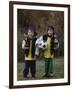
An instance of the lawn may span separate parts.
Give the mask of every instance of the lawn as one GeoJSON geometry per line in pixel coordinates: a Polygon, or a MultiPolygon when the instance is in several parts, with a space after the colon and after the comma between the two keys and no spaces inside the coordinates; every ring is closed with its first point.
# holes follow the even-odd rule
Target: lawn
{"type": "MultiPolygon", "coordinates": [[[[55,58],[54,61],[54,76],[51,78],[47,78],[50,79],[54,79],[58,78],[58,79],[60,78],[64,78],[64,58],[62,57],[58,57],[60,58],[55,58]]],[[[43,77],[45,68],[44,64],[45,66],[44,60],[37,60],[36,63],[36,79],[46,79],[43,77]]],[[[18,82],[20,80],[26,80],[23,76],[24,62],[22,60],[21,62],[19,61],[17,65],[17,78],[18,82]]],[[[31,78],[31,74],[29,72],[28,78],[29,76],[28,80],[29,80],[33,79],[31,78]]]]}

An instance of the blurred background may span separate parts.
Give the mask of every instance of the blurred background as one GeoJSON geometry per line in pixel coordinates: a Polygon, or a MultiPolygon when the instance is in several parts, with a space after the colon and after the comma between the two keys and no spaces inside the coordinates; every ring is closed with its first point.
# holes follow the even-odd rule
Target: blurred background
{"type": "MultiPolygon", "coordinates": [[[[59,77],[63,77],[63,73],[64,67],[63,63],[65,62],[63,62],[64,58],[63,60],[64,56],[64,12],[62,11],[50,11],[34,10],[30,10],[18,9],[17,12],[17,48],[18,52],[17,54],[18,58],[18,62],[24,61],[24,52],[22,48],[22,41],[24,38],[24,33],[27,33],[27,29],[29,26],[33,26],[34,27],[36,32],[37,32],[38,36],[42,35],[42,34],[46,33],[46,30],[47,26],[52,25],[54,27],[55,31],[56,34],[59,41],[60,46],[58,50],[56,50],[55,55],[55,63],[54,61],[55,65],[56,71],[55,71],[58,76],[56,76],[56,78],[59,77]]],[[[18,63],[18,80],[24,79],[22,77],[22,74],[21,74],[23,70],[23,63],[18,63]]],[[[41,61],[43,62],[37,62],[40,67],[41,64],[41,67],[39,71],[38,70],[39,74],[38,72],[39,75],[41,70],[43,73],[44,69],[43,71],[44,67],[42,70],[41,68],[45,66],[44,65],[43,63],[45,62],[41,61]]]]}

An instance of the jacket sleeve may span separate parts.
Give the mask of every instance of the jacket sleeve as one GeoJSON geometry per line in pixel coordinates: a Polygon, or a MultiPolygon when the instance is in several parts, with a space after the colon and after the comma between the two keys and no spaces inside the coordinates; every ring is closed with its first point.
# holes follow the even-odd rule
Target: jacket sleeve
{"type": "Polygon", "coordinates": [[[22,43],[22,49],[27,50],[30,48],[26,45],[26,40],[23,40],[22,43]]]}
{"type": "Polygon", "coordinates": [[[22,49],[26,48],[25,47],[25,40],[22,40],[22,49]]]}
{"type": "Polygon", "coordinates": [[[58,49],[59,47],[59,42],[57,38],[55,38],[54,42],[55,46],[54,44],[54,50],[58,49]]]}

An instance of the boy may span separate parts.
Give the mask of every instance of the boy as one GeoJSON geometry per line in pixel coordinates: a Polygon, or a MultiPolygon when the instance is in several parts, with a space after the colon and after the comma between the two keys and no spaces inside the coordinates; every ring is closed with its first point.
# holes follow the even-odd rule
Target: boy
{"type": "Polygon", "coordinates": [[[44,49],[44,53],[42,54],[44,54],[45,64],[45,73],[44,77],[52,77],[53,75],[53,61],[54,53],[55,49],[59,47],[59,45],[58,41],[54,32],[54,28],[51,26],[50,25],[47,29],[47,34],[45,35],[43,35],[43,41],[47,43],[48,47],[45,51],[44,49]]]}
{"type": "Polygon", "coordinates": [[[27,78],[29,71],[30,68],[30,71],[33,79],[34,77],[35,79],[36,67],[35,54],[35,48],[36,36],[35,38],[33,28],[29,27],[28,30],[27,36],[25,40],[23,40],[24,47],[25,59],[25,67],[23,72],[23,76],[26,78],[27,78]]]}

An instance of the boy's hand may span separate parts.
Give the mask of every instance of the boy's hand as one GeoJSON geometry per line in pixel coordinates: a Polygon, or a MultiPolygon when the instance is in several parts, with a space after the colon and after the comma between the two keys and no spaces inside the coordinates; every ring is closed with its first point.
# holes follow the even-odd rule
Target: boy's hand
{"type": "Polygon", "coordinates": [[[58,40],[56,39],[55,38],[54,43],[58,43],[58,40]]]}
{"type": "Polygon", "coordinates": [[[54,42],[55,43],[54,48],[55,50],[59,48],[59,43],[57,39],[55,39],[54,42]]]}

